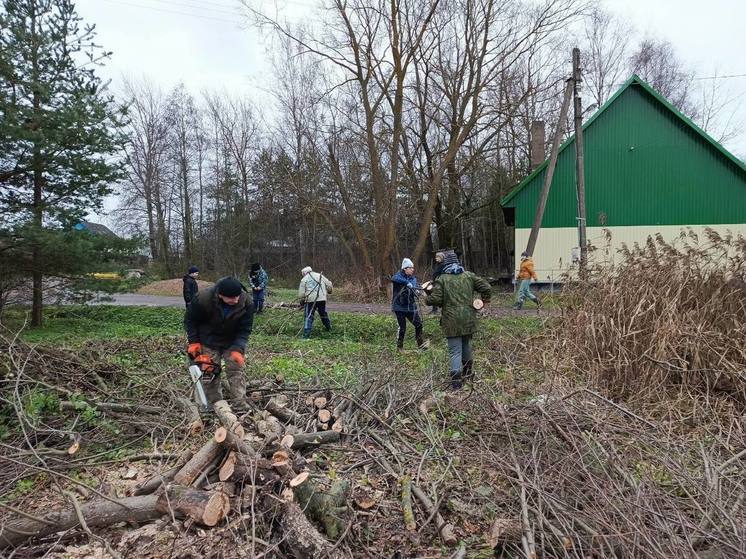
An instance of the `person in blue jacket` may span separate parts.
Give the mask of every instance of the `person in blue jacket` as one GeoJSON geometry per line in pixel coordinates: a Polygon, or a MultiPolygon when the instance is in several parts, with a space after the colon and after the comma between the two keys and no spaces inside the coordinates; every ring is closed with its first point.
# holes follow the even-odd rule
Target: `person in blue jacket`
{"type": "Polygon", "coordinates": [[[402,350],[406,331],[407,321],[411,322],[415,329],[415,336],[417,344],[420,349],[426,349],[426,343],[423,337],[423,326],[417,303],[417,291],[420,287],[414,273],[414,265],[411,259],[404,258],[400,269],[391,279],[393,284],[392,297],[392,310],[396,316],[398,327],[397,348],[402,350]]]}
{"type": "Polygon", "coordinates": [[[265,290],[269,280],[268,275],[259,262],[252,264],[250,269],[249,280],[252,289],[253,303],[256,313],[262,313],[263,311],[265,300],[265,290]]]}

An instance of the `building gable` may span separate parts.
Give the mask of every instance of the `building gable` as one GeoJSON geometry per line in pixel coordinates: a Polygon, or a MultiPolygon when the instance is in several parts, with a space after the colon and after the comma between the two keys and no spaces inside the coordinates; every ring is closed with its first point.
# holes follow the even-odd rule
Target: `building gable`
{"type": "MultiPolygon", "coordinates": [[[[634,76],[584,125],[585,145],[586,209],[589,227],[605,226],[731,224],[746,222],[746,166],[680,113],[640,78],[634,76]]],[[[573,136],[561,147],[542,227],[576,227],[575,144],[573,136]]],[[[526,228],[531,226],[547,166],[545,162],[503,199],[503,206],[515,208],[516,228],[526,228]]]]}

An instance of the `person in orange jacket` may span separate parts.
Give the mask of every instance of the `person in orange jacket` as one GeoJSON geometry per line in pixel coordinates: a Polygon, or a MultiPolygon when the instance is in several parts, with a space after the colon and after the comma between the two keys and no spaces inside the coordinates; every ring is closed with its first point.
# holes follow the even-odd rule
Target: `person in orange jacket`
{"type": "Polygon", "coordinates": [[[520,282],[517,300],[513,307],[516,310],[520,310],[527,298],[534,302],[538,307],[541,303],[539,298],[530,291],[531,282],[538,280],[534,267],[534,263],[531,257],[526,251],[521,254],[521,263],[517,279],[520,282]]]}

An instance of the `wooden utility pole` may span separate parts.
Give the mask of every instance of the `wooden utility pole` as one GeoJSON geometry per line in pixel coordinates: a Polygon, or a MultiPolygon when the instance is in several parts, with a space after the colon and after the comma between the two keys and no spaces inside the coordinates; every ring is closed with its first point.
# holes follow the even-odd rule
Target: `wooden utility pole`
{"type": "Polygon", "coordinates": [[[586,211],[585,204],[584,154],[582,120],[582,107],[579,92],[580,84],[582,80],[580,62],[580,48],[574,48],[572,53],[573,73],[574,120],[575,136],[576,158],[577,215],[577,220],[580,255],[580,277],[584,279],[587,263],[586,211]]]}
{"type": "Polygon", "coordinates": [[[537,206],[535,215],[526,250],[529,255],[533,255],[542,221],[544,212],[556,165],[559,147],[563,135],[573,89],[573,78],[567,80],[559,119],[553,140],[550,156],[549,163],[545,172],[544,182],[537,206]]]}

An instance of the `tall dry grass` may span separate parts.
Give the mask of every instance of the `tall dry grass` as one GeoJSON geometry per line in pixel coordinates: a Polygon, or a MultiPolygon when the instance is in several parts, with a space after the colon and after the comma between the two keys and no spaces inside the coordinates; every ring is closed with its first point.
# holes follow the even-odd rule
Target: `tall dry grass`
{"type": "Polygon", "coordinates": [[[691,231],[683,233],[676,242],[668,243],[660,237],[650,238],[644,246],[624,247],[615,258],[615,262],[591,266],[586,280],[574,280],[567,285],[562,321],[552,334],[552,349],[567,367],[582,375],[612,398],[669,398],[674,391],[698,398],[720,395],[733,400],[742,410],[746,405],[746,238],[732,235],[722,236],[709,228],[701,238],[691,231]]]}

